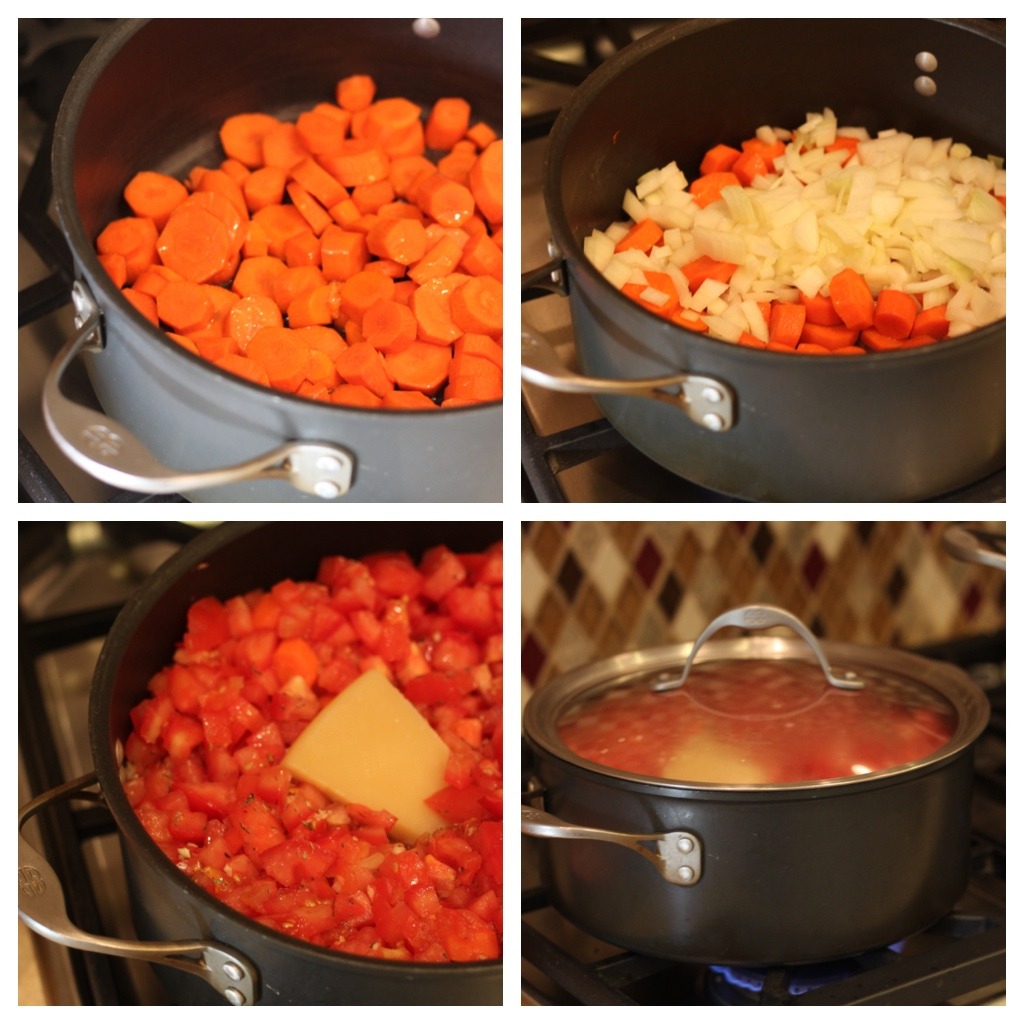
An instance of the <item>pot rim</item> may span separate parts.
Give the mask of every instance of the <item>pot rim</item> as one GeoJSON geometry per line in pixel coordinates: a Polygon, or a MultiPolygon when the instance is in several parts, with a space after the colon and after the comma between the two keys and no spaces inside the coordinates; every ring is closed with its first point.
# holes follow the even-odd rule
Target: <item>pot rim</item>
{"type": "MultiPolygon", "coordinates": [[[[694,645],[690,643],[663,645],[619,654],[567,672],[536,690],[525,706],[522,725],[524,737],[534,747],[586,776],[601,776],[632,789],[649,792],[652,788],[666,794],[713,797],[728,795],[803,798],[897,783],[909,776],[928,772],[952,761],[973,745],[989,721],[990,709],[984,693],[965,672],[955,666],[899,650],[838,642],[818,641],[833,668],[865,669],[894,674],[933,691],[950,702],[957,713],[957,727],[948,742],[927,756],[882,770],[855,776],[788,783],[694,783],[629,772],[599,764],[574,754],[560,739],[556,727],[563,714],[584,697],[592,697],[633,677],[682,667],[694,645]]],[[[793,659],[818,664],[803,642],[792,637],[750,636],[741,638],[711,640],[703,644],[694,664],[719,659],[770,660],[793,659]]]]}
{"type": "MultiPolygon", "coordinates": [[[[667,331],[676,342],[691,346],[694,355],[722,355],[730,353],[743,364],[750,360],[792,361],[791,354],[732,345],[671,323],[623,295],[596,270],[584,254],[582,243],[569,228],[564,212],[560,180],[563,157],[570,143],[573,130],[593,98],[609,86],[622,71],[641,61],[651,52],[690,36],[734,21],[755,19],[722,18],[718,19],[693,19],[656,29],[625,47],[603,62],[574,91],[554,122],[544,156],[543,193],[555,244],[567,266],[570,277],[578,275],[623,310],[628,309],[639,318],[637,322],[647,330],[667,331]]],[[[815,359],[813,365],[826,373],[859,373],[863,367],[894,365],[892,360],[916,361],[923,364],[982,341],[1005,341],[1006,317],[974,331],[945,341],[941,346],[930,345],[889,352],[870,352],[855,360],[836,358],[815,359]]],[[[917,19],[931,21],[977,34],[1005,47],[1005,35],[982,19],[917,19]]]]}
{"type": "MultiPolygon", "coordinates": [[[[110,716],[109,699],[123,649],[167,588],[226,545],[269,524],[262,522],[233,522],[221,524],[195,537],[162,564],[128,600],[110,629],[99,656],[90,693],[89,722],[91,749],[100,791],[116,822],[121,843],[128,843],[144,862],[174,886],[184,902],[198,901],[213,917],[222,916],[251,934],[254,940],[282,944],[292,952],[323,961],[325,965],[338,964],[385,976],[451,973],[460,979],[472,974],[487,975],[502,967],[503,959],[449,963],[390,961],[333,950],[292,937],[257,922],[215,898],[182,873],[156,845],[137,818],[121,783],[120,765],[106,742],[110,716]]],[[[258,953],[244,949],[258,963],[258,953]]]]}
{"type": "Polygon", "coordinates": [[[52,177],[56,212],[76,264],[81,264],[101,311],[113,307],[132,322],[134,327],[172,367],[193,367],[218,379],[215,386],[263,401],[278,402],[298,415],[303,408],[315,408],[337,418],[357,416],[365,420],[377,419],[393,423],[395,413],[411,421],[436,416],[438,412],[450,418],[471,418],[503,406],[500,400],[434,410],[384,410],[327,403],[262,386],[220,368],[172,341],[123,297],[99,262],[94,247],[85,230],[79,210],[74,185],[74,150],[82,107],[113,57],[141,30],[156,19],[119,19],[90,49],[74,74],[62,100],[55,124],[51,156],[52,177]]]}

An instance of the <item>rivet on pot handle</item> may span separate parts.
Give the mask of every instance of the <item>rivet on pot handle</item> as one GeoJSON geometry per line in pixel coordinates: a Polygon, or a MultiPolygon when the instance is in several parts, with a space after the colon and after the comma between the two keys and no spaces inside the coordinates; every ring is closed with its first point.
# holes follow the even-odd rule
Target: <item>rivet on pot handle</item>
{"type": "Polygon", "coordinates": [[[686,373],[676,373],[658,377],[630,380],[616,380],[588,377],[574,373],[563,364],[547,339],[532,327],[523,323],[521,329],[522,378],[530,383],[555,391],[596,395],[631,395],[661,401],[680,409],[695,423],[709,431],[720,432],[731,429],[734,419],[733,395],[729,387],[714,378],[686,373]],[[663,388],[679,388],[670,393],[663,388]]]}
{"type": "Polygon", "coordinates": [[[572,825],[538,808],[522,805],[521,833],[537,837],[559,839],[578,839],[608,842],[623,846],[644,856],[666,880],[675,885],[692,886],[701,879],[702,846],[697,836],[688,832],[677,832],[646,834],[631,834],[584,826],[572,825]]]}
{"type": "Polygon", "coordinates": [[[51,866],[21,835],[21,829],[27,820],[39,811],[60,799],[72,798],[96,782],[95,772],[55,788],[29,802],[19,810],[19,860],[18,864],[19,916],[33,930],[46,938],[66,946],[87,951],[149,961],[187,971],[201,977],[233,1005],[254,1005],[259,987],[259,972],[246,957],[227,947],[211,941],[149,942],[115,939],[84,932],[75,926],[67,917],[61,884],[51,866]]]}
{"type": "Polygon", "coordinates": [[[162,464],[139,439],[113,419],[68,399],[59,388],[63,373],[81,351],[101,351],[103,344],[98,308],[82,282],[75,282],[72,291],[78,331],[57,355],[44,382],[42,406],[46,425],[61,451],[77,465],[106,484],[134,491],[164,494],[214,487],[229,483],[258,478],[285,480],[298,490],[327,500],[341,497],[351,488],[355,458],[341,446],[305,441],[290,442],[237,465],[201,471],[177,471],[162,464]]]}
{"type": "Polygon", "coordinates": [[[754,604],[737,607],[720,615],[710,622],[693,643],[690,653],[681,673],[677,675],[670,671],[660,672],[651,684],[651,689],[660,692],[678,689],[684,685],[699,649],[707,639],[722,628],[732,626],[748,629],[763,629],[775,626],[785,626],[796,632],[808,645],[820,665],[829,684],[838,688],[850,690],[862,689],[865,683],[850,672],[836,674],[832,669],[814,634],[796,616],[784,609],[775,606],[754,604]]]}

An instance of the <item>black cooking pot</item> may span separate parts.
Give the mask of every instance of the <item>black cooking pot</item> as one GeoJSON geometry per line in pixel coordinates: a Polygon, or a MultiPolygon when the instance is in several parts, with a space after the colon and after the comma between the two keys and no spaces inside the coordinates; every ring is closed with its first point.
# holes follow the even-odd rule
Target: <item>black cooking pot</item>
{"type": "Polygon", "coordinates": [[[198,537],[158,569],[121,611],[101,651],[90,698],[89,727],[95,773],[38,799],[22,810],[22,821],[46,803],[96,782],[118,826],[139,943],[83,934],[64,919],[59,879],[19,835],[20,912],[35,931],[76,948],[153,960],[169,995],[178,1003],[342,1004],[387,1005],[497,1004],[501,1002],[501,961],[444,965],[389,962],[339,953],[290,938],[234,911],[188,880],[151,840],[128,802],[120,777],[123,743],[131,729],[129,712],[146,694],[147,681],[169,660],[184,629],[188,606],[203,594],[225,598],[286,579],[312,579],[322,556],[335,552],[352,558],[383,550],[404,550],[414,558],[441,542],[458,551],[478,551],[501,538],[501,523],[379,523],[227,524],[198,537]]]}
{"type": "Polygon", "coordinates": [[[73,255],[77,280],[73,292],[80,329],[58,357],[45,385],[43,413],[61,450],[89,472],[113,486],[156,493],[181,492],[196,500],[260,501],[365,500],[403,501],[500,500],[501,404],[412,413],[348,408],[277,392],[247,382],[182,349],[141,316],[121,295],[96,259],[94,240],[108,221],[125,214],[121,191],[136,171],[149,168],[183,178],[194,165],[215,166],[223,159],[216,132],[225,117],[249,109],[289,117],[333,96],[336,80],[354,72],[374,75],[381,96],[404,95],[428,108],[439,96],[463,95],[471,102],[474,117],[501,129],[502,28],[500,19],[272,20],[256,18],[119,22],[90,52],[69,87],[54,130],[53,173],[57,211],[73,255]],[[61,375],[81,351],[105,416],[63,396],[61,375]]]}
{"type": "MultiPolygon", "coordinates": [[[[917,500],[941,495],[985,478],[1005,465],[1005,320],[938,345],[855,358],[803,358],[731,345],[678,328],[623,297],[583,256],[584,237],[622,217],[623,194],[643,173],[674,160],[691,178],[711,145],[748,138],[759,124],[796,126],[809,112],[831,107],[841,124],[863,125],[873,133],[887,128],[964,142],[980,155],[1005,155],[1005,33],[990,23],[887,19],[860,20],[778,18],[688,22],[650,33],[605,62],[573,94],[550,134],[543,191],[555,243],[564,260],[577,352],[584,373],[605,383],[590,387],[606,417],[631,444],[674,473],[718,492],[752,500],[917,500]],[[937,92],[929,97],[915,89],[920,51],[935,55],[937,92]],[[614,385],[640,379],[642,397],[614,385]],[[668,397],[663,388],[681,385],[681,398],[668,397]]],[[[524,378],[560,390],[588,390],[582,381],[557,381],[545,339],[524,325],[524,378]]]]}
{"type": "MultiPolygon", "coordinates": [[[[922,691],[956,712],[952,736],[930,755],[865,774],[784,783],[676,781],[612,768],[571,752],[558,725],[584,701],[622,686],[667,687],[719,620],[695,644],[666,646],[616,656],[567,674],[535,692],[524,711],[523,735],[536,764],[535,792],[544,805],[523,807],[522,832],[543,838],[542,861],[552,905],[587,932],[623,948],[668,959],[749,966],[804,963],[844,957],[902,940],[934,923],[950,910],[967,885],[973,745],[989,718],[984,693],[959,669],[898,651],[835,643],[820,644],[824,666],[840,679],[878,678],[922,691]]],[[[803,642],[785,637],[762,636],[702,643],[697,663],[727,659],[760,665],[792,659],[817,663],[803,642]]],[[[727,624],[757,627],[791,622],[781,610],[756,607],[734,610],[727,624]]]]}

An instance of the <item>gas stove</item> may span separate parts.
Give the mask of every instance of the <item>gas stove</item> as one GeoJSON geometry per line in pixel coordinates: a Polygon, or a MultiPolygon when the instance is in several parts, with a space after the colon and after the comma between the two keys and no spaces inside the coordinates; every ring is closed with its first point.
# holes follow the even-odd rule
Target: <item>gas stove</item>
{"type": "MultiPolygon", "coordinates": [[[[553,392],[525,382],[522,387],[521,439],[522,499],[526,502],[733,502],[738,500],[681,478],[644,456],[621,436],[589,396],[553,392]]],[[[617,50],[664,23],[637,19],[522,19],[522,268],[524,276],[550,262],[549,242],[551,237],[542,192],[542,175],[547,136],[561,107],[586,76],[617,50]]],[[[524,292],[522,320],[546,337],[566,367],[578,372],[568,298],[532,288],[524,292]]],[[[1005,502],[1005,472],[999,472],[955,492],[934,496],[934,502],[1005,502]]]]}

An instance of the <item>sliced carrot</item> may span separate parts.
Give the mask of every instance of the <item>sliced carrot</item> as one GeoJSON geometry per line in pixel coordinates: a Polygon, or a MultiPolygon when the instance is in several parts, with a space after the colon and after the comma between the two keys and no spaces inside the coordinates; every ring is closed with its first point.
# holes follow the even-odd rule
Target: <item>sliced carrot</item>
{"type": "Polygon", "coordinates": [[[871,351],[889,351],[903,347],[903,340],[891,337],[873,328],[868,328],[860,331],[860,343],[867,349],[871,351]]]}
{"type": "Polygon", "coordinates": [[[492,127],[485,122],[477,122],[470,127],[466,133],[466,137],[474,143],[481,152],[498,139],[498,134],[492,127]]]}
{"type": "Polygon", "coordinates": [[[459,149],[458,145],[437,161],[437,169],[448,178],[463,184],[469,185],[469,175],[472,168],[477,161],[477,154],[476,149],[470,142],[467,149],[459,149]]]}
{"type": "MultiPolygon", "coordinates": [[[[357,186],[352,190],[351,197],[360,213],[380,212],[381,208],[392,201],[396,197],[393,186],[389,179],[383,179],[363,185],[357,186]]],[[[415,211],[415,217],[420,218],[419,211],[415,211]]]]}
{"type": "Polygon", "coordinates": [[[334,361],[339,374],[346,382],[364,387],[376,395],[381,397],[394,387],[382,354],[365,341],[347,346],[334,361]]]}
{"type": "Polygon", "coordinates": [[[489,360],[500,368],[503,364],[503,347],[494,339],[484,334],[465,333],[454,342],[453,349],[453,355],[457,357],[464,354],[478,356],[489,360]]]}
{"type": "Polygon", "coordinates": [[[232,283],[232,290],[240,296],[259,295],[273,298],[275,280],[289,268],[279,257],[267,255],[242,259],[232,283]]]}
{"type": "Polygon", "coordinates": [[[125,259],[125,280],[129,285],[133,283],[140,273],[157,260],[158,250],[158,231],[152,219],[145,217],[127,217],[116,219],[109,223],[100,233],[96,241],[97,250],[102,255],[119,254],[125,259]]]}
{"type": "Polygon", "coordinates": [[[799,354],[808,355],[830,355],[832,350],[827,347],[816,343],[808,343],[799,344],[794,351],[799,354]]]}
{"type": "Polygon", "coordinates": [[[767,346],[768,342],[747,331],[742,331],[737,341],[738,345],[764,350],[767,346]]]}
{"type": "Polygon", "coordinates": [[[267,375],[272,387],[292,391],[306,378],[309,361],[309,348],[300,334],[286,327],[263,327],[251,338],[245,354],[261,366],[267,375]]]}
{"type": "Polygon", "coordinates": [[[330,214],[296,181],[290,181],[286,186],[286,191],[295,207],[299,212],[316,236],[320,234],[333,222],[330,214]]]}
{"type": "Polygon", "coordinates": [[[401,157],[391,160],[389,167],[388,180],[392,185],[397,196],[407,198],[415,188],[419,181],[423,180],[433,174],[438,169],[427,158],[420,155],[405,157],[401,157]]]}
{"type": "Polygon", "coordinates": [[[332,363],[346,346],[346,342],[333,327],[315,325],[295,329],[301,338],[308,346],[311,352],[321,352],[329,357],[332,363]]]}
{"type": "Polygon", "coordinates": [[[381,407],[389,409],[437,411],[438,406],[430,397],[419,391],[405,391],[396,389],[389,392],[384,396],[381,407]]]}
{"type": "Polygon", "coordinates": [[[287,317],[289,326],[295,328],[330,324],[336,315],[337,307],[332,307],[332,291],[329,285],[323,284],[297,294],[287,306],[287,317]]]}
{"type": "Polygon", "coordinates": [[[776,302],[772,304],[769,316],[769,342],[784,345],[794,349],[798,343],[806,321],[806,308],[798,303],[776,302]]]}
{"type": "Polygon", "coordinates": [[[418,220],[406,219],[379,219],[366,235],[367,247],[370,253],[381,258],[393,260],[400,264],[407,266],[421,259],[426,249],[426,236],[424,227],[418,220]]]}
{"type": "Polygon", "coordinates": [[[873,327],[887,336],[905,339],[912,333],[919,309],[917,301],[909,294],[893,289],[882,289],[876,300],[873,319],[873,327]]]}
{"type": "Polygon", "coordinates": [[[652,219],[647,218],[633,224],[626,233],[618,242],[615,247],[615,252],[621,252],[633,249],[638,249],[646,253],[650,251],[653,246],[660,244],[663,237],[662,228],[652,219]]]}
{"type": "Polygon", "coordinates": [[[269,237],[263,225],[257,224],[250,220],[241,252],[242,259],[257,256],[267,256],[269,252],[269,237]]]}
{"type": "Polygon", "coordinates": [[[741,150],[745,153],[755,153],[761,156],[767,166],[772,170],[774,160],[785,153],[785,144],[778,138],[768,142],[756,137],[741,142],[741,150]]]}
{"type": "Polygon", "coordinates": [[[314,266],[299,266],[297,267],[287,267],[283,272],[276,276],[273,282],[273,298],[284,314],[297,296],[326,284],[325,280],[319,268],[314,266]]]}
{"type": "Polygon", "coordinates": [[[938,340],[945,338],[948,334],[950,323],[946,316],[946,304],[941,304],[923,310],[916,315],[912,331],[912,336],[926,335],[938,340]]]}
{"type": "Polygon", "coordinates": [[[703,208],[721,199],[721,189],[728,186],[741,184],[739,178],[731,171],[719,171],[702,175],[690,183],[689,190],[698,204],[703,208]]]}
{"type": "Polygon", "coordinates": [[[463,249],[459,265],[465,272],[475,275],[489,275],[500,280],[502,276],[503,262],[503,256],[502,251],[488,234],[482,233],[468,238],[463,249]]]}
{"type": "Polygon", "coordinates": [[[405,390],[414,390],[429,394],[435,393],[447,380],[452,359],[450,349],[422,341],[415,341],[400,351],[386,354],[385,359],[387,369],[397,388],[405,390]]]}
{"type": "Polygon", "coordinates": [[[709,256],[703,255],[685,265],[681,269],[689,284],[690,289],[695,291],[705,280],[709,279],[725,282],[729,281],[738,265],[722,261],[716,260],[709,256]]]}
{"type": "Polygon", "coordinates": [[[840,325],[822,325],[806,322],[800,336],[800,344],[810,343],[830,350],[852,345],[857,341],[859,332],[854,328],[850,328],[840,325]]]}
{"type": "Polygon", "coordinates": [[[159,327],[159,320],[156,308],[156,302],[154,298],[129,286],[121,289],[121,294],[139,313],[153,324],[159,327]]]}
{"type": "Polygon", "coordinates": [[[307,371],[307,381],[324,384],[329,387],[337,385],[341,379],[335,364],[335,360],[322,350],[318,349],[310,349],[310,359],[307,371]]]}
{"type": "Polygon", "coordinates": [[[202,205],[192,204],[191,198],[175,209],[157,240],[157,250],[163,263],[181,275],[184,279],[198,283],[210,280],[230,265],[231,257],[236,251],[231,233],[224,220],[202,205]]]}
{"type": "Polygon", "coordinates": [[[469,236],[462,232],[451,231],[442,235],[438,241],[426,252],[422,258],[409,268],[408,277],[418,284],[421,284],[432,278],[444,277],[455,271],[462,259],[469,236]]]}
{"type": "Polygon", "coordinates": [[[233,340],[212,329],[194,332],[188,336],[194,341],[200,355],[205,359],[211,362],[215,362],[222,359],[231,354],[239,354],[233,340]]]}
{"type": "Polygon", "coordinates": [[[196,186],[196,192],[214,192],[224,197],[236,210],[243,221],[247,221],[249,217],[249,212],[243,189],[233,177],[221,169],[214,169],[203,172],[196,186]]]}
{"type": "Polygon", "coordinates": [[[212,361],[220,368],[258,384],[267,387],[271,386],[269,377],[261,365],[244,355],[230,352],[212,361]]]}
{"type": "Polygon", "coordinates": [[[382,398],[361,385],[343,383],[333,389],[330,393],[329,398],[332,403],[342,405],[358,407],[379,408],[382,404],[382,398]]]}
{"type": "Polygon", "coordinates": [[[213,318],[214,312],[213,304],[201,285],[185,280],[167,282],[156,296],[156,307],[159,320],[175,332],[187,334],[207,327],[213,318]]]}
{"type": "Polygon", "coordinates": [[[866,350],[858,345],[853,345],[851,346],[845,346],[831,350],[831,355],[841,355],[845,356],[854,355],[866,355],[866,350]]]}
{"type": "Polygon", "coordinates": [[[829,326],[837,326],[843,323],[829,297],[821,293],[810,296],[805,295],[801,292],[798,297],[798,301],[806,309],[806,322],[829,326]]]}
{"type": "Polygon", "coordinates": [[[137,290],[155,297],[172,280],[183,280],[180,276],[169,268],[155,263],[142,272],[134,282],[133,287],[137,290]]]}
{"type": "Polygon", "coordinates": [[[909,348],[922,347],[933,344],[940,340],[928,334],[923,334],[919,335],[912,335],[910,338],[903,340],[901,348],[909,348]]]}
{"type": "Polygon", "coordinates": [[[356,273],[344,281],[341,287],[339,296],[340,316],[360,322],[373,303],[383,299],[392,299],[395,286],[393,278],[374,270],[372,264],[365,269],[356,273]]]}
{"type": "Polygon", "coordinates": [[[443,278],[432,278],[426,281],[413,292],[410,299],[410,307],[416,318],[418,326],[417,335],[420,340],[442,345],[449,345],[464,332],[453,320],[451,305],[451,296],[453,289],[452,279],[453,275],[443,278]]]}
{"type": "Polygon", "coordinates": [[[364,137],[374,141],[387,153],[404,149],[408,146],[410,133],[415,133],[418,129],[422,141],[421,107],[402,97],[391,97],[377,100],[368,107],[362,133],[364,137]]]}
{"type": "Polygon", "coordinates": [[[329,208],[348,196],[344,186],[313,158],[306,158],[295,165],[286,173],[324,207],[329,208]]]}
{"type": "Polygon", "coordinates": [[[97,258],[118,289],[122,287],[127,283],[127,262],[123,254],[116,252],[99,253],[97,258]]]}
{"type": "Polygon", "coordinates": [[[199,350],[194,341],[187,336],[178,334],[174,332],[166,332],[168,337],[182,347],[191,353],[198,356],[200,355],[199,350]]]}
{"type": "Polygon", "coordinates": [[[426,215],[445,227],[458,227],[475,212],[475,200],[473,194],[466,186],[447,178],[438,172],[431,175],[419,183],[411,197],[416,204],[426,215]]]}
{"type": "Polygon", "coordinates": [[[174,209],[188,197],[188,191],[183,184],[171,176],[157,172],[141,171],[135,175],[124,189],[124,198],[133,212],[137,216],[151,219],[159,231],[163,228],[174,209]]]}
{"type": "Polygon", "coordinates": [[[321,261],[321,239],[311,229],[299,233],[286,240],[283,247],[283,256],[285,263],[289,266],[319,266],[321,261]]]}
{"type": "Polygon", "coordinates": [[[364,138],[346,139],[337,153],[320,156],[319,161],[324,168],[344,186],[348,188],[371,183],[388,177],[390,162],[385,151],[372,140],[364,138]]]}
{"type": "Polygon", "coordinates": [[[369,257],[365,235],[359,232],[347,231],[333,223],[326,228],[321,236],[320,255],[322,271],[326,281],[345,281],[363,269],[369,257]]]}
{"type": "Polygon", "coordinates": [[[240,299],[233,305],[227,317],[226,327],[228,335],[233,339],[241,351],[245,352],[251,339],[257,331],[266,326],[277,327],[284,326],[281,311],[276,302],[268,295],[251,295],[240,299]]]}
{"type": "Polygon", "coordinates": [[[828,288],[831,301],[838,315],[847,327],[859,330],[872,327],[874,314],[874,299],[864,277],[852,268],[847,267],[837,273],[830,279],[828,288]]]}
{"type": "Polygon", "coordinates": [[[469,126],[471,109],[469,103],[462,97],[447,97],[438,99],[434,104],[427,119],[425,130],[425,142],[428,148],[438,150],[450,150],[465,134],[469,126]]]}
{"type": "Polygon", "coordinates": [[[705,153],[699,168],[701,176],[716,172],[722,172],[731,170],[733,165],[741,155],[741,151],[733,147],[723,144],[717,144],[705,153]]]}
{"type": "Polygon", "coordinates": [[[298,138],[305,149],[313,155],[332,154],[339,152],[346,138],[347,124],[327,114],[314,110],[301,112],[296,121],[296,127],[298,138]]]}
{"type": "Polygon", "coordinates": [[[277,167],[286,171],[310,155],[300,140],[295,124],[290,122],[283,122],[268,131],[262,140],[263,162],[266,166],[277,167]]]}
{"type": "Polygon", "coordinates": [[[343,78],[337,82],[335,92],[337,104],[342,108],[351,112],[366,110],[374,100],[376,89],[375,81],[371,76],[363,74],[357,74],[343,78]]]}
{"type": "Polygon", "coordinates": [[[469,173],[468,183],[478,210],[492,227],[503,223],[503,141],[495,138],[484,147],[469,173]]]}
{"type": "Polygon", "coordinates": [[[744,151],[732,165],[731,171],[739,179],[739,183],[744,186],[750,186],[756,177],[767,175],[771,170],[760,153],[755,151],[744,151]]]}
{"type": "Polygon", "coordinates": [[[284,243],[293,236],[309,229],[309,223],[294,206],[286,204],[270,204],[256,211],[252,216],[253,222],[259,224],[267,233],[269,255],[283,257],[284,243]]]}
{"type": "Polygon", "coordinates": [[[226,173],[241,187],[248,178],[251,173],[250,169],[236,159],[228,157],[220,163],[218,168],[226,173]]]}
{"type": "Polygon", "coordinates": [[[279,167],[262,167],[253,171],[242,185],[242,190],[248,209],[252,213],[267,206],[280,204],[284,198],[287,172],[279,167]]]}
{"type": "Polygon", "coordinates": [[[489,360],[478,356],[463,355],[452,359],[452,364],[449,370],[449,382],[444,391],[445,401],[457,399],[469,399],[476,402],[492,401],[500,398],[502,391],[502,370],[489,360]]]}
{"type": "Polygon", "coordinates": [[[375,348],[386,353],[399,351],[416,340],[417,332],[417,323],[415,317],[409,307],[392,299],[382,299],[375,302],[364,314],[361,325],[362,334],[365,340],[375,348]]]}
{"type": "Polygon", "coordinates": [[[263,140],[270,131],[281,125],[277,118],[265,113],[241,113],[227,118],[221,125],[219,135],[222,147],[227,156],[234,159],[251,168],[259,167],[264,163],[263,140]]]}

